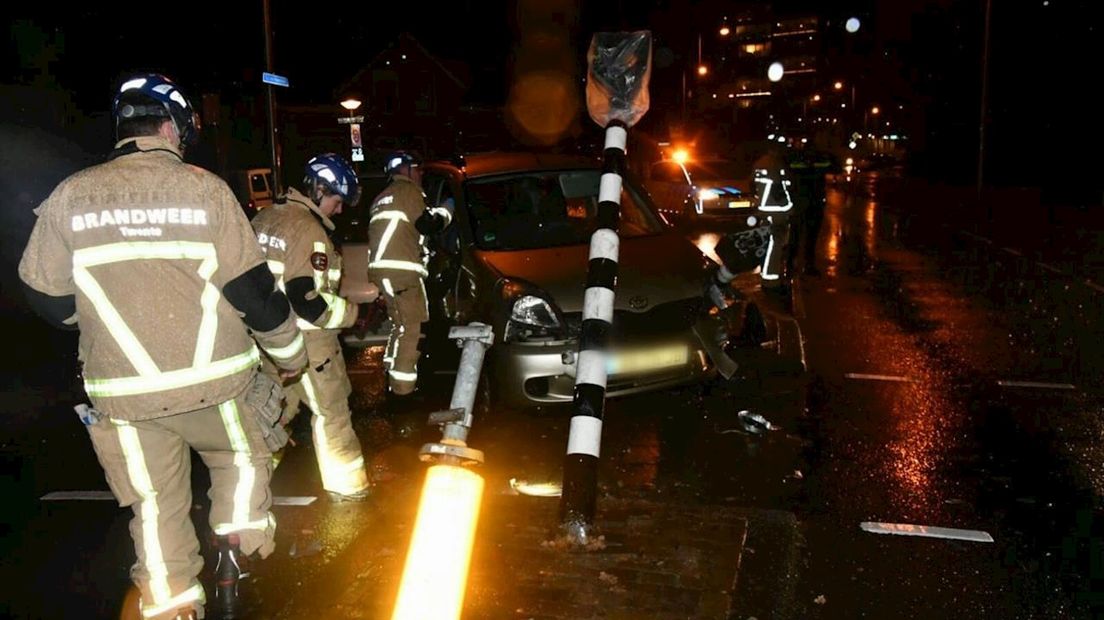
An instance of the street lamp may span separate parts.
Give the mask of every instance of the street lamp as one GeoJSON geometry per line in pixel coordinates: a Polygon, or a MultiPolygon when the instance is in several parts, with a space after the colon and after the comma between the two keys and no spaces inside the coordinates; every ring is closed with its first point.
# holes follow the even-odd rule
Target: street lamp
{"type": "Polygon", "coordinates": [[[784,68],[781,62],[773,62],[768,69],[768,79],[773,82],[778,82],[784,77],[784,68]]]}
{"type": "Polygon", "coordinates": [[[697,71],[698,75],[700,76],[704,76],[708,74],[708,67],[703,64],[698,66],[697,71]]]}
{"type": "Polygon", "coordinates": [[[354,98],[350,98],[340,102],[340,105],[344,108],[349,111],[350,115],[362,105],[361,101],[354,98]]]}
{"type": "Polygon", "coordinates": [[[875,106],[871,108],[871,114],[877,115],[881,112],[880,111],[879,107],[875,106]]]}
{"type": "Polygon", "coordinates": [[[843,87],[843,83],[840,81],[836,81],[833,86],[835,90],[841,90],[843,87]]]}
{"type": "Polygon", "coordinates": [[[720,27],[719,34],[722,36],[726,36],[730,34],[730,29],[727,25],[720,27]]]}

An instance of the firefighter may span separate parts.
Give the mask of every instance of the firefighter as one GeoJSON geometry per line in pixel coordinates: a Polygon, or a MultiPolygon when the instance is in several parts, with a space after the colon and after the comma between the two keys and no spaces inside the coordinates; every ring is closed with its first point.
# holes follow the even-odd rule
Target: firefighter
{"type": "Polygon", "coordinates": [[[765,151],[753,164],[758,201],[757,210],[761,217],[770,223],[770,236],[760,273],[761,284],[764,289],[781,289],[785,283],[784,276],[788,276],[785,267],[790,239],[790,213],[794,205],[789,191],[790,181],[785,160],[782,156],[780,148],[772,143],[768,145],[765,151]]]}
{"type": "Polygon", "coordinates": [[[428,205],[421,187],[420,161],[416,155],[400,151],[389,156],[384,167],[384,173],[390,176],[390,182],[374,200],[370,212],[369,239],[369,279],[380,288],[386,304],[392,327],[384,357],[390,392],[398,397],[414,392],[417,380],[418,344],[422,325],[429,317],[424,281],[428,273],[425,237],[443,231],[452,221],[452,206],[450,202],[437,206],[428,205]]]}
{"type": "Polygon", "coordinates": [[[803,254],[803,272],[807,275],[819,275],[815,262],[816,243],[823,221],[826,204],[826,175],[837,171],[838,168],[832,157],[809,146],[803,141],[798,143],[788,162],[788,166],[793,176],[793,195],[796,205],[797,221],[793,224],[797,239],[792,240],[788,256],[788,266],[792,271],[797,253],[803,254]]]}
{"type": "Polygon", "coordinates": [[[336,228],[331,217],[358,203],[360,191],[356,174],[351,165],[339,156],[329,153],[313,157],[307,162],[301,192],[292,187],[271,206],[261,211],[252,221],[257,237],[280,289],[285,291],[304,335],[309,364],[301,378],[285,386],[287,396],[284,423],[290,423],[304,401],[312,413],[312,434],[323,487],[334,501],[361,501],[369,496],[369,485],[361,445],[353,429],[348,401],[351,388],[338,336],[340,329],[352,326],[358,318],[358,307],[339,295],[343,264],[330,238],[336,228]]]}
{"type": "Polygon", "coordinates": [[[118,140],[107,161],[67,177],[36,210],[38,218],[18,269],[33,307],[57,327],[80,330],[79,349],[85,389],[94,407],[82,416],[109,485],[121,505],[133,507],[131,531],[138,559],[130,574],[140,593],[140,614],[146,619],[204,618],[205,592],[197,578],[204,564],[190,514],[192,506],[189,448],[197,451],[210,471],[210,525],[217,539],[216,606],[221,617],[241,617],[237,588],[245,557],[256,552],[263,557],[273,552],[275,521],[269,510],[272,453],[287,439],[279,425],[280,386],[258,371],[260,355],[249,333],[289,377],[306,364],[305,347],[285,295],[276,287],[245,216],[229,187],[215,175],[183,162],[183,149],[197,138],[198,122],[191,105],[173,82],[160,74],[141,74],[124,81],[113,99],[113,115],[118,140]]]}

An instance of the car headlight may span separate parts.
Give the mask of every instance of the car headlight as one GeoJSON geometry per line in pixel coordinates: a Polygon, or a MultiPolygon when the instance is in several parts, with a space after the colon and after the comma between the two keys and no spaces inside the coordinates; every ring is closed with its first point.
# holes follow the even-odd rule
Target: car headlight
{"type": "Polygon", "coordinates": [[[562,324],[550,302],[544,298],[534,295],[524,295],[513,301],[503,337],[504,342],[519,340],[556,338],[562,330],[562,324]]]}
{"type": "Polygon", "coordinates": [[[712,200],[716,200],[721,196],[717,191],[710,189],[701,189],[698,193],[698,199],[705,201],[712,200]]]}

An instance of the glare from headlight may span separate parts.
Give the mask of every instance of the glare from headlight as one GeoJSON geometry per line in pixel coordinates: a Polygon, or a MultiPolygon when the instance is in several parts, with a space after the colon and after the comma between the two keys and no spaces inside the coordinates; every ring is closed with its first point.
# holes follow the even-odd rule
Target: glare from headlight
{"type": "Polygon", "coordinates": [[[559,327],[560,323],[553,309],[546,300],[538,296],[526,295],[515,301],[511,313],[510,320],[522,324],[534,326],[552,328],[559,327]]]}
{"type": "Polygon", "coordinates": [[[703,189],[698,192],[698,198],[701,200],[714,200],[718,199],[720,195],[717,191],[710,189],[703,189]]]}

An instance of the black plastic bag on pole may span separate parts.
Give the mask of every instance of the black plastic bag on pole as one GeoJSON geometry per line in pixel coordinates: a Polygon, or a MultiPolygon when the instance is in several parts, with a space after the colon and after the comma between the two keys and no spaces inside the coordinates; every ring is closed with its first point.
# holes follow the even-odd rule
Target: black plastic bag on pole
{"type": "Polygon", "coordinates": [[[604,128],[613,120],[622,121],[627,127],[631,127],[648,111],[650,103],[648,91],[651,63],[651,33],[647,31],[630,32],[603,32],[594,34],[588,52],[587,107],[592,120],[604,128]]]}

